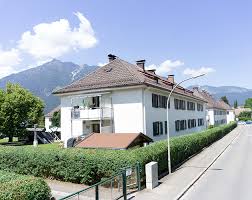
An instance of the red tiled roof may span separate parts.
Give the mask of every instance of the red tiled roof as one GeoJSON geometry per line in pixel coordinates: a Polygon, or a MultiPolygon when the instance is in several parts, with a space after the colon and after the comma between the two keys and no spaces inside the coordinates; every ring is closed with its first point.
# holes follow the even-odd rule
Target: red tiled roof
{"type": "Polygon", "coordinates": [[[141,133],[93,133],[77,144],[76,147],[89,148],[99,148],[118,149],[126,149],[130,147],[134,146],[134,144],[144,143],[148,143],[153,141],[152,139],[145,135],[141,133]]]}
{"type": "MultiPolygon", "coordinates": [[[[83,78],[53,93],[56,94],[60,94],[72,92],[82,91],[96,89],[103,89],[107,88],[120,87],[141,85],[145,85],[169,91],[173,89],[174,83],[169,82],[166,78],[157,75],[153,73],[143,69],[137,66],[127,62],[119,58],[117,58],[104,66],[99,68],[95,71],[89,74],[83,78]]],[[[180,86],[175,89],[175,93],[187,96],[201,100],[200,98],[193,95],[193,92],[180,86]]]]}
{"type": "Polygon", "coordinates": [[[231,110],[232,108],[231,106],[227,104],[223,101],[221,100],[217,100],[209,93],[207,91],[201,90],[198,88],[194,88],[193,91],[195,96],[197,96],[203,99],[207,102],[207,108],[214,108],[226,110],[231,110]]]}

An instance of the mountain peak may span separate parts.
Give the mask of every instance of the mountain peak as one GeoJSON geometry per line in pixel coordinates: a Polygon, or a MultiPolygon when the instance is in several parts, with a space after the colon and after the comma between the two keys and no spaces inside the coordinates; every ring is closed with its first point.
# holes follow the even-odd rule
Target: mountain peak
{"type": "Polygon", "coordinates": [[[63,62],[57,59],[52,59],[52,60],[37,67],[31,68],[26,70],[0,79],[0,88],[5,88],[7,82],[18,83],[23,87],[29,90],[34,94],[44,100],[46,106],[45,108],[45,112],[48,112],[55,107],[60,104],[59,99],[51,94],[54,89],[63,87],[83,77],[87,74],[95,70],[98,67],[86,65],[80,66],[71,62],[63,62]]]}

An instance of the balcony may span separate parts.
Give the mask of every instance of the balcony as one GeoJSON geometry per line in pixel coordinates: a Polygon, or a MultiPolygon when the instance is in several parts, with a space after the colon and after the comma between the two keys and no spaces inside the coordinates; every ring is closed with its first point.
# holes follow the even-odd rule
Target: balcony
{"type": "Polygon", "coordinates": [[[93,120],[98,120],[111,119],[112,117],[112,108],[107,107],[104,107],[100,108],[96,108],[88,109],[80,108],[76,109],[72,109],[72,118],[75,119],[93,120]]]}

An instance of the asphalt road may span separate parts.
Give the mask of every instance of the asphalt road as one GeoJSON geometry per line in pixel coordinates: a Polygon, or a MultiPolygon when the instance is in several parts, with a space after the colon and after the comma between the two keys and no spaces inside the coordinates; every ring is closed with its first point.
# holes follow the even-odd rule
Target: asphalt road
{"type": "Polygon", "coordinates": [[[238,127],[240,134],[230,145],[225,151],[216,161],[205,173],[186,193],[181,199],[200,200],[252,200],[252,125],[242,125],[238,127]]]}

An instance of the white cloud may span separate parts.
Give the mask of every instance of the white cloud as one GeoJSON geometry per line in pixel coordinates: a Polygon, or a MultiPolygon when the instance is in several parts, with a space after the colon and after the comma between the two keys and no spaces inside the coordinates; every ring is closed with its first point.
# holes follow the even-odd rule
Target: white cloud
{"type": "Polygon", "coordinates": [[[208,67],[202,67],[198,69],[186,68],[183,73],[185,74],[183,75],[198,76],[196,75],[206,74],[216,71],[212,68],[208,67]]]}
{"type": "Polygon", "coordinates": [[[104,66],[109,63],[105,63],[99,62],[97,65],[100,67],[104,66]]]}
{"type": "Polygon", "coordinates": [[[0,74],[0,78],[1,78],[5,77],[9,75],[17,72],[15,69],[9,66],[3,67],[4,66],[0,66],[0,72],[1,70],[0,74]]]}
{"type": "Polygon", "coordinates": [[[57,21],[49,23],[42,23],[37,25],[33,27],[33,31],[27,31],[23,33],[21,38],[18,43],[18,47],[22,50],[30,54],[37,59],[55,58],[74,50],[89,48],[96,46],[97,40],[95,34],[91,25],[89,21],[85,17],[82,13],[78,12],[73,14],[75,14],[80,22],[78,27],[71,28],[69,21],[66,19],[61,19],[57,21]]]}
{"type": "Polygon", "coordinates": [[[19,52],[18,50],[13,48],[14,49],[12,49],[8,51],[4,51],[0,49],[0,67],[3,66],[13,66],[17,65],[21,62],[21,58],[20,57],[19,52]]]}
{"type": "Polygon", "coordinates": [[[20,55],[18,50],[13,48],[13,49],[6,51],[4,51],[0,49],[0,78],[1,78],[5,76],[10,75],[12,73],[16,72],[16,71],[15,67],[20,64],[21,60],[20,55]]]}
{"type": "Polygon", "coordinates": [[[177,60],[173,61],[171,60],[167,60],[165,61],[159,65],[155,65],[155,64],[150,65],[145,69],[156,69],[156,74],[164,76],[168,74],[167,73],[171,72],[172,70],[176,68],[184,65],[185,64],[181,61],[177,60]]]}

